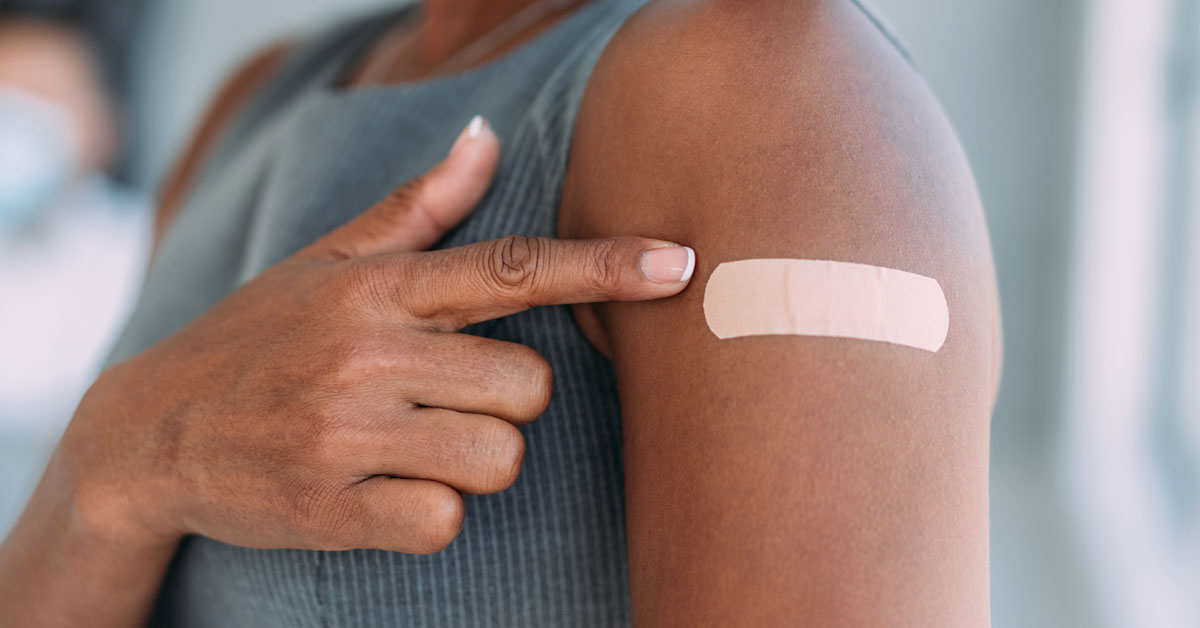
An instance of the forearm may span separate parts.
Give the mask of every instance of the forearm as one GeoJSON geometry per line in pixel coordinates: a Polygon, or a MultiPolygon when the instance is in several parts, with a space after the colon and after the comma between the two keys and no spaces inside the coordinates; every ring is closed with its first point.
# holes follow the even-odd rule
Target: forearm
{"type": "Polygon", "coordinates": [[[144,624],[176,546],[176,542],[120,531],[123,527],[98,521],[95,513],[83,515],[77,494],[70,485],[62,461],[65,453],[60,446],[21,518],[0,548],[0,626],[131,626],[144,624]]]}
{"type": "Polygon", "coordinates": [[[142,520],[153,499],[143,504],[131,504],[133,496],[149,496],[149,489],[137,491],[137,477],[88,462],[102,456],[132,456],[131,449],[121,453],[100,442],[99,433],[120,431],[109,421],[99,420],[119,414],[110,401],[127,397],[126,390],[106,384],[113,378],[103,376],[86,395],[18,523],[0,547],[0,626],[59,626],[117,627],[137,626],[145,622],[179,540],[179,533],[155,533],[142,520]]]}

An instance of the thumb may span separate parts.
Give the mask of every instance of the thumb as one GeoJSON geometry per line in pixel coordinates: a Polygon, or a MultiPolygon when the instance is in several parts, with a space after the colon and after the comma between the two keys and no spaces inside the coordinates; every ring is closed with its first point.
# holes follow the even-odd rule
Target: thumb
{"type": "Polygon", "coordinates": [[[432,247],[449,231],[466,218],[487,192],[498,165],[500,150],[498,138],[484,118],[477,115],[460,134],[446,159],[425,174],[396,189],[384,199],[358,217],[320,239],[303,252],[309,256],[323,258],[355,258],[394,252],[421,251],[432,247]]]}

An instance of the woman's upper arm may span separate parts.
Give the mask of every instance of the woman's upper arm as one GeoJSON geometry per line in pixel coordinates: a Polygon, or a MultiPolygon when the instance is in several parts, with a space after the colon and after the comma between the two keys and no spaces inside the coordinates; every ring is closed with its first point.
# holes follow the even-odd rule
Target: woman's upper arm
{"type": "Polygon", "coordinates": [[[655,2],[631,19],[608,47],[592,78],[578,122],[559,229],[567,238],[635,234],[688,244],[698,252],[695,279],[682,295],[659,302],[609,304],[575,311],[590,337],[610,351],[616,363],[624,425],[629,561],[636,625],[854,625],[984,626],[988,624],[988,465],[989,425],[998,359],[994,345],[997,306],[990,249],[975,186],[955,137],[922,83],[873,25],[849,1],[655,2]],[[750,258],[797,258],[854,262],[904,270],[938,280],[950,309],[948,339],[937,353],[874,341],[804,336],[764,336],[719,340],[707,327],[702,304],[707,281],[718,263],[750,258]]]}

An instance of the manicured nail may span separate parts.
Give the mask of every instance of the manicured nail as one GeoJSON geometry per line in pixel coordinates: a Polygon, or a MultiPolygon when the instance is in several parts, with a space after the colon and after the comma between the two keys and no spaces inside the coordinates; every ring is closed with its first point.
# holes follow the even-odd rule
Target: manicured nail
{"type": "Polygon", "coordinates": [[[487,124],[485,120],[481,115],[476,115],[470,122],[467,128],[468,137],[472,139],[477,139],[481,134],[487,124]]]}
{"type": "Polygon", "coordinates": [[[658,283],[686,282],[691,279],[695,266],[695,252],[689,247],[675,246],[645,250],[641,255],[639,263],[642,274],[649,280],[658,283]]]}
{"type": "Polygon", "coordinates": [[[450,154],[454,154],[458,149],[469,142],[479,139],[489,127],[487,121],[481,116],[476,115],[462,131],[451,149],[450,154]]]}

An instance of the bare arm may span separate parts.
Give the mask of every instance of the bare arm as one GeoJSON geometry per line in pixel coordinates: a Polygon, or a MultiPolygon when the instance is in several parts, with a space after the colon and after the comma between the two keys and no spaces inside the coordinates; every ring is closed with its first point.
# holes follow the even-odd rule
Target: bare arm
{"type": "Polygon", "coordinates": [[[412,553],[437,553],[456,538],[465,516],[461,493],[497,493],[515,482],[523,459],[524,439],[517,427],[537,418],[549,404],[553,376],[545,359],[526,346],[456,333],[466,326],[540,305],[659,298],[676,294],[687,285],[682,273],[661,262],[681,250],[667,242],[633,237],[564,242],[515,236],[441,251],[423,252],[470,212],[487,190],[499,159],[498,139],[484,123],[470,124],[445,161],[348,223],[251,280],[174,335],[110,369],[93,385],[62,438],[39,488],[16,528],[0,547],[0,626],[130,626],[144,621],[173,550],[182,536],[194,534],[245,547],[337,550],[363,548],[412,553]]]}
{"type": "Polygon", "coordinates": [[[94,384],[75,414],[21,520],[0,546],[0,626],[130,626],[144,622],[178,541],[190,533],[245,547],[338,550],[362,548],[412,553],[439,552],[456,538],[465,516],[461,493],[497,493],[515,482],[523,461],[524,439],[517,427],[537,418],[549,403],[553,376],[545,359],[526,346],[457,333],[463,327],[541,305],[660,298],[677,294],[688,285],[681,270],[662,262],[682,250],[668,242],[632,237],[567,242],[517,236],[434,252],[423,252],[467,216],[486,192],[499,162],[499,140],[480,117],[462,131],[445,160],[346,224],[249,281],[190,324],[140,354],[107,370],[94,384]]]}
{"type": "Polygon", "coordinates": [[[0,617],[10,626],[135,626],[145,621],[177,543],[132,531],[128,533],[96,524],[81,516],[63,466],[62,455],[56,453],[23,515],[0,549],[0,617]]]}
{"type": "Polygon", "coordinates": [[[691,287],[677,298],[658,302],[577,307],[575,312],[588,337],[615,359],[623,414],[630,571],[635,625],[988,626],[988,440],[998,356],[994,348],[997,303],[987,234],[972,178],[953,134],[919,78],[849,1],[658,1],[632,18],[610,45],[595,72],[579,119],[559,230],[564,237],[590,237],[636,232],[692,245],[699,259],[691,287]],[[708,277],[721,261],[774,257],[848,261],[901,269],[937,279],[946,294],[951,319],[947,343],[936,353],[875,341],[769,335],[719,341],[708,329],[701,306],[708,277]]]}

